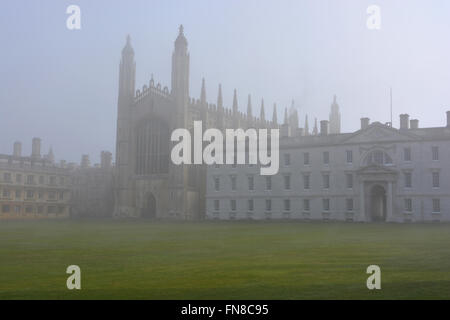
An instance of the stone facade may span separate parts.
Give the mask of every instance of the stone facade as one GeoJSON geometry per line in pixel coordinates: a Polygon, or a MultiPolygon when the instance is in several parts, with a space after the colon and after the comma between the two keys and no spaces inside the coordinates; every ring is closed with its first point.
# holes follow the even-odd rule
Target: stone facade
{"type": "Polygon", "coordinates": [[[280,169],[278,174],[273,176],[260,176],[258,166],[242,165],[235,166],[225,165],[207,168],[207,219],[280,219],[333,220],[371,222],[381,221],[396,222],[450,221],[450,116],[450,112],[447,112],[447,123],[444,127],[419,128],[417,119],[409,121],[409,115],[401,115],[401,127],[396,129],[387,124],[377,122],[370,124],[367,118],[361,119],[361,129],[353,133],[329,134],[327,121],[322,121],[320,134],[298,137],[285,137],[280,140],[280,169]]]}
{"type": "Polygon", "coordinates": [[[71,193],[71,174],[69,169],[54,164],[53,153],[51,149],[48,155],[41,157],[40,148],[40,139],[34,137],[32,147],[32,155],[28,157],[21,156],[21,143],[17,141],[14,145],[14,150],[12,155],[0,155],[0,219],[18,219],[61,218],[68,218],[70,213],[71,193]]]}
{"type": "MultiPolygon", "coordinates": [[[[205,165],[173,165],[170,158],[170,150],[173,145],[170,140],[171,131],[182,127],[192,131],[194,120],[201,120],[204,128],[278,128],[276,105],[274,105],[272,121],[268,121],[265,116],[264,101],[261,101],[260,117],[255,117],[252,112],[252,97],[248,97],[246,114],[239,111],[236,90],[234,92],[233,106],[230,110],[224,106],[221,85],[218,89],[217,104],[208,103],[206,98],[205,81],[203,80],[199,99],[192,99],[189,94],[189,59],[188,44],[181,25],[175,43],[172,58],[172,71],[171,90],[154,82],[153,78],[139,90],[135,90],[135,74],[136,70],[135,55],[129,36],[123,49],[119,72],[119,83],[116,152],[115,183],[115,202],[114,217],[140,217],[182,219],[201,219],[205,217],[206,169],[205,165]]],[[[298,115],[294,112],[290,115],[289,122],[298,115]]]]}
{"type": "Polygon", "coordinates": [[[114,207],[113,176],[112,157],[110,152],[101,151],[101,164],[94,166],[90,166],[88,157],[85,154],[82,158],[81,165],[75,168],[71,171],[72,187],[71,217],[76,218],[111,218],[114,207]]]}

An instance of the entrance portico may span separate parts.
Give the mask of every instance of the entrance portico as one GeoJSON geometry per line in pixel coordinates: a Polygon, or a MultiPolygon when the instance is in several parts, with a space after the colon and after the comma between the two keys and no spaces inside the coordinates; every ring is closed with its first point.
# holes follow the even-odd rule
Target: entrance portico
{"type": "Polygon", "coordinates": [[[395,170],[382,166],[373,165],[362,168],[357,172],[359,184],[359,204],[360,210],[356,221],[367,222],[390,222],[395,221],[394,217],[393,198],[394,185],[397,180],[397,173],[395,170]]]}

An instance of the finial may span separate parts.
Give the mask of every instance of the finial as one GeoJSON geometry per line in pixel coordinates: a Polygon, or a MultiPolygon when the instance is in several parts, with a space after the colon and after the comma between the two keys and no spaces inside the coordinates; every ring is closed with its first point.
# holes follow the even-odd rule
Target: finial
{"type": "Polygon", "coordinates": [[[129,46],[131,43],[131,38],[130,34],[127,34],[126,41],[129,46]]]}
{"type": "Polygon", "coordinates": [[[277,107],[275,102],[274,105],[273,112],[272,121],[275,125],[276,124],[278,123],[277,118],[277,107]]]}
{"type": "Polygon", "coordinates": [[[179,34],[182,35],[183,35],[184,31],[184,28],[182,24],[180,24],[179,29],[179,34]]]}
{"type": "Polygon", "coordinates": [[[202,103],[206,103],[206,95],[205,80],[203,77],[202,79],[201,96],[200,98],[202,103]]]}
{"type": "Polygon", "coordinates": [[[237,112],[238,108],[237,96],[237,92],[235,88],[234,90],[233,103],[233,111],[236,112],[237,112]]]}
{"type": "Polygon", "coordinates": [[[285,109],[284,120],[284,124],[288,124],[288,115],[287,106],[285,109]]]}
{"type": "Polygon", "coordinates": [[[222,88],[221,84],[219,84],[218,93],[217,105],[218,109],[222,109],[223,107],[222,89],[222,88]]]}

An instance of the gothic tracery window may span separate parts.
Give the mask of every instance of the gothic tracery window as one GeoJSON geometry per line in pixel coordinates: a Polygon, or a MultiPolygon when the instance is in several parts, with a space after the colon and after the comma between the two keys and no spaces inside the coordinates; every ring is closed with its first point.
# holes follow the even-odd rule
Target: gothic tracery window
{"type": "Polygon", "coordinates": [[[151,119],[142,123],[136,127],[136,174],[141,175],[164,173],[168,173],[169,155],[170,134],[168,125],[164,122],[157,119],[151,119]]]}

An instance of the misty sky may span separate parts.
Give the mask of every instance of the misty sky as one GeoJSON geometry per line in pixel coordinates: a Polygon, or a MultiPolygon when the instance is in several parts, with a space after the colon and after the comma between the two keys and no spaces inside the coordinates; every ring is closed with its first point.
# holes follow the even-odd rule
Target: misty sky
{"type": "Polygon", "coordinates": [[[43,138],[43,154],[52,146],[57,159],[79,162],[82,154],[89,154],[93,163],[98,161],[100,150],[111,150],[114,155],[119,61],[126,34],[131,34],[137,65],[137,89],[148,83],[152,73],[156,82],[170,87],[171,55],[180,22],[184,25],[191,58],[191,97],[199,97],[202,76],[206,79],[208,101],[216,104],[218,83],[222,83],[225,105],[231,107],[233,89],[237,88],[240,110],[246,110],[247,94],[252,94],[254,113],[259,115],[260,99],[265,97],[266,117],[271,118],[273,102],[278,104],[278,118],[282,119],[283,110],[294,99],[300,111],[301,127],[306,113],[310,116],[310,127],[314,118],[327,119],[333,95],[337,95],[341,109],[343,132],[359,130],[361,116],[385,123],[390,120],[389,103],[389,86],[393,87],[394,126],[398,127],[398,115],[404,112],[420,120],[420,127],[444,126],[445,112],[450,109],[450,1],[380,0],[375,1],[351,0],[263,1],[259,0],[195,1],[145,0],[121,1],[3,0],[0,12],[0,153],[12,153],[13,141],[20,140],[23,144],[23,155],[31,154],[31,139],[35,136],[43,138]],[[66,28],[66,7],[71,4],[80,5],[82,30],[72,32],[66,28]],[[381,7],[381,31],[368,30],[366,8],[374,3],[381,7]]]}

